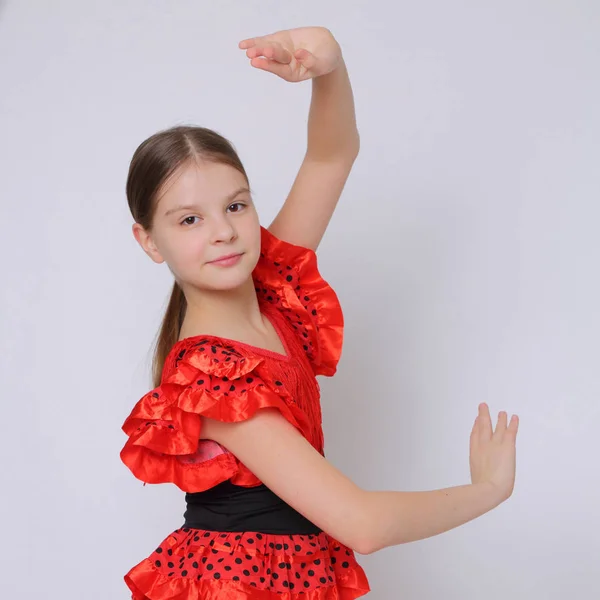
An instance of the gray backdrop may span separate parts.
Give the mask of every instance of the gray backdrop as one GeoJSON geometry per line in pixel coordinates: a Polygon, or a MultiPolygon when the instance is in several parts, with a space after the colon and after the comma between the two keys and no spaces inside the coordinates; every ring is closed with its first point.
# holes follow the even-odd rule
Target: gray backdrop
{"type": "Polygon", "coordinates": [[[234,142],[249,172],[263,224],[268,225],[286,197],[304,153],[311,82],[294,85],[251,67],[237,43],[244,38],[302,25],[327,25],[341,43],[354,88],[362,149],[335,216],[318,252],[322,273],[339,294],[347,321],[344,354],[335,379],[322,379],[327,458],[359,484],[373,490],[424,490],[469,483],[468,438],[479,401],[521,416],[517,480],[513,497],[492,513],[444,535],[358,558],[371,580],[373,600],[554,599],[599,597],[600,536],[597,426],[600,409],[598,250],[600,118],[600,5],[595,1],[323,2],[77,1],[9,1],[0,5],[1,311],[2,450],[0,597],[12,599],[110,600],[130,598],[121,576],[182,522],[183,493],[173,486],[142,486],[118,460],[125,437],[119,426],[149,385],[150,350],[171,285],[171,272],[152,263],[134,241],[123,189],[128,163],[136,146],[153,131],[182,122],[214,127],[234,142]]]}

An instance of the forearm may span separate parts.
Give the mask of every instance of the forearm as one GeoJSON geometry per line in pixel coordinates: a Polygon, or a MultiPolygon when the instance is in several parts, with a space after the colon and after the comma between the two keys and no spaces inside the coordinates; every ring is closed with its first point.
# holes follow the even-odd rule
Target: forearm
{"type": "Polygon", "coordinates": [[[340,64],[334,71],[312,79],[312,98],[309,112],[308,129],[307,156],[315,160],[329,160],[347,156],[352,158],[358,153],[359,145],[359,135],[357,129],[353,94],[345,62],[342,58],[340,64]]]}
{"type": "Polygon", "coordinates": [[[451,530],[484,514],[501,504],[498,495],[490,484],[469,484],[430,491],[408,492],[382,491],[367,492],[367,509],[371,517],[369,526],[371,531],[368,546],[370,552],[374,552],[383,548],[423,539],[451,530]]]}

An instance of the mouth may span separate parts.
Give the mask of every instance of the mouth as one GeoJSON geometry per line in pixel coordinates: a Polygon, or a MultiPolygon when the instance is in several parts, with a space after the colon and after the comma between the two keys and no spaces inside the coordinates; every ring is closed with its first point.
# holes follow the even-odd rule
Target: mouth
{"type": "Polygon", "coordinates": [[[218,259],[209,262],[209,264],[213,264],[217,265],[228,266],[237,263],[243,254],[244,253],[236,253],[223,256],[218,259]]]}

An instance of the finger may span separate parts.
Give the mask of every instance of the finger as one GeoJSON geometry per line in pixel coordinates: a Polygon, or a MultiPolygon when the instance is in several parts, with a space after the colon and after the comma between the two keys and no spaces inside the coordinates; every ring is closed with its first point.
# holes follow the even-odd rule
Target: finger
{"type": "Polygon", "coordinates": [[[519,423],[519,419],[518,415],[514,414],[511,418],[509,425],[506,432],[506,436],[510,436],[513,442],[518,432],[519,423]]]}
{"type": "Polygon", "coordinates": [[[477,444],[479,436],[479,419],[477,416],[474,421],[470,436],[470,443],[471,447],[473,447],[477,444]]]}
{"type": "Polygon", "coordinates": [[[506,411],[500,411],[498,415],[498,419],[494,433],[494,439],[497,439],[498,441],[502,441],[506,430],[507,424],[507,415],[506,411]]]}
{"type": "Polygon", "coordinates": [[[262,56],[269,59],[274,60],[282,64],[290,64],[292,57],[291,53],[280,44],[278,43],[270,43],[272,44],[260,45],[256,45],[246,51],[247,57],[251,59],[262,56]]]}
{"type": "Polygon", "coordinates": [[[248,38],[250,39],[246,39],[239,42],[239,48],[241,49],[245,49],[253,47],[257,42],[258,38],[248,38]]]}
{"type": "Polygon", "coordinates": [[[264,58],[253,58],[250,62],[253,67],[263,70],[271,72],[285,79],[288,79],[291,71],[289,65],[283,64],[264,58]]]}
{"type": "Polygon", "coordinates": [[[479,425],[479,439],[484,442],[490,440],[493,432],[492,427],[488,404],[484,403],[479,403],[479,413],[478,418],[480,422],[479,425]]]}
{"type": "Polygon", "coordinates": [[[294,54],[295,58],[307,69],[311,69],[315,67],[317,60],[315,56],[309,51],[305,49],[299,49],[294,54]]]}

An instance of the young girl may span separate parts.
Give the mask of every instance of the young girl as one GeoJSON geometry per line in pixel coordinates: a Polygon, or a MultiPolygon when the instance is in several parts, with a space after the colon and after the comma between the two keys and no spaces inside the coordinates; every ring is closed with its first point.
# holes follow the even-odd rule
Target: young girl
{"type": "Polygon", "coordinates": [[[487,404],[480,404],[470,440],[471,484],[427,492],[364,491],[325,460],[317,375],[333,376],[342,351],[343,316],[336,294],[319,273],[315,253],[359,150],[351,88],[339,46],[327,28],[300,28],[240,42],[252,64],[292,82],[313,78],[313,94],[309,120],[307,154],[286,203],[268,230],[260,225],[246,173],[231,143],[213,131],[198,127],[176,127],[153,135],[139,146],[132,159],[126,189],[135,238],[153,262],[165,262],[176,278],[155,351],[153,388],[138,401],[122,428],[129,437],[120,456],[136,477],[146,483],[172,482],[187,494],[184,522],[124,576],[134,599],[171,600],[261,599],[350,600],[369,593],[368,579],[354,556],[439,534],[486,513],[511,495],[514,483],[517,416],[507,425],[506,412],[501,412],[494,432],[487,404]]]}

